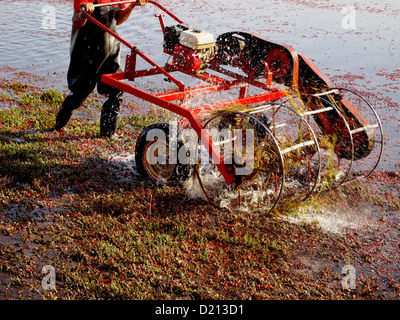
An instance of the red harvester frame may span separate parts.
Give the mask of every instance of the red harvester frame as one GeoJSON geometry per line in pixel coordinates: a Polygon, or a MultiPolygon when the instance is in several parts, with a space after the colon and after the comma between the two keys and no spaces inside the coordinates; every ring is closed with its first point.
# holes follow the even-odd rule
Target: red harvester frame
{"type": "MultiPolygon", "coordinates": [[[[210,65],[209,69],[236,80],[231,80],[205,72],[201,73],[190,73],[180,69],[170,62],[162,67],[155,63],[135,46],[129,43],[91,16],[85,13],[85,17],[110,34],[131,50],[131,54],[126,57],[125,71],[121,73],[107,74],[101,77],[102,82],[126,92],[146,101],[180,115],[187,120],[207,149],[212,159],[219,159],[216,165],[228,184],[235,182],[235,168],[231,165],[224,164],[224,160],[199,119],[198,115],[212,110],[231,105],[247,105],[275,101],[286,96],[284,91],[271,87],[272,73],[268,71],[265,83],[255,80],[251,74],[247,77],[222,68],[218,65],[210,65]],[[124,82],[124,80],[133,81],[138,78],[160,74],[164,75],[178,87],[176,91],[154,94],[144,91],[124,82]],[[184,101],[195,96],[223,91],[240,88],[238,99],[225,101],[212,105],[207,105],[189,109],[182,105],[172,102],[176,100],[184,101]],[[191,88],[187,88],[185,84],[175,78],[171,73],[178,71],[184,73],[209,83],[209,85],[191,88]],[[142,70],[136,70],[136,62],[139,56],[153,68],[142,70]],[[267,92],[252,96],[248,96],[249,86],[253,86],[264,90],[267,92]]],[[[149,0],[148,3],[155,5],[179,23],[184,23],[165,8],[156,2],[149,0]]],[[[294,72],[292,86],[297,86],[298,73],[294,72]]],[[[163,32],[164,28],[163,15],[157,13],[163,32]]],[[[293,59],[297,64],[294,69],[298,69],[298,59],[293,59]]],[[[287,46],[288,51],[294,50],[287,46]]],[[[268,64],[264,67],[268,70],[268,64]]]]}

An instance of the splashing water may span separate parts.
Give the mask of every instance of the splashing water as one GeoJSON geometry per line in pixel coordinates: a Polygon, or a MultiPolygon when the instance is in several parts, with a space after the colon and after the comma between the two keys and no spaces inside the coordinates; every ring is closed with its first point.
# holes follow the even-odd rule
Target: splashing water
{"type": "Polygon", "coordinates": [[[321,207],[319,206],[307,206],[302,208],[301,208],[295,213],[289,214],[282,217],[283,220],[296,224],[302,225],[305,224],[317,225],[324,231],[336,234],[342,234],[351,231],[357,231],[365,228],[370,225],[373,218],[372,208],[366,208],[360,213],[348,208],[341,208],[326,206],[321,207]]]}

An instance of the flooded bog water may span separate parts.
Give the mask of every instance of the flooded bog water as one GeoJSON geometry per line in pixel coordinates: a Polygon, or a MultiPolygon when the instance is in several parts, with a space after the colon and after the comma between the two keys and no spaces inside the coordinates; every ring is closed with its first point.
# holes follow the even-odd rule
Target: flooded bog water
{"type": "MultiPolygon", "coordinates": [[[[249,0],[245,2],[238,0],[225,1],[217,0],[207,2],[196,0],[187,1],[171,0],[158,1],[187,23],[217,35],[230,31],[249,31],[278,42],[287,44],[311,58],[320,70],[326,74],[336,85],[352,88],[366,95],[375,107],[383,122],[387,146],[379,168],[391,170],[396,169],[399,156],[399,132],[398,109],[400,81],[400,43],[399,26],[400,1],[394,0],[360,0],[351,7],[347,7],[348,1],[340,0],[334,2],[326,0],[315,2],[304,0],[249,0]]],[[[0,17],[0,76],[21,79],[21,81],[40,82],[46,87],[55,87],[67,92],[66,73],[69,61],[69,44],[73,1],[0,1],[0,10],[4,13],[0,17]]],[[[136,45],[158,63],[163,64],[169,59],[162,51],[163,36],[158,21],[153,14],[161,12],[151,5],[135,10],[129,20],[118,29],[121,36],[132,44],[136,45]]],[[[148,79],[139,85],[146,89],[168,85],[160,79],[155,80],[148,79]]],[[[176,24],[171,20],[167,19],[165,24],[176,24]]]]}

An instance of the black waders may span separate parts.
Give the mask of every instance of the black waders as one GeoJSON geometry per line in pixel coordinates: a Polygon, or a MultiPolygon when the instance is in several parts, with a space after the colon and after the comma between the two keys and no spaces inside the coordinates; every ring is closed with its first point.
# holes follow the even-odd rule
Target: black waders
{"type": "MultiPolygon", "coordinates": [[[[106,95],[108,99],[104,103],[101,113],[100,126],[100,136],[111,137],[114,133],[116,128],[119,110],[122,102],[122,91],[107,85],[101,82],[101,75],[109,73],[122,72],[120,57],[121,43],[109,34],[88,20],[85,25],[78,29],[73,28],[71,38],[71,58],[67,76],[68,86],[71,92],[64,101],[57,115],[54,130],[61,130],[68,122],[72,114],[73,110],[79,108],[84,101],[93,91],[97,84],[97,89],[98,93],[106,95]]],[[[111,7],[100,7],[95,9],[92,16],[116,33],[116,22],[118,11],[111,7]]]]}

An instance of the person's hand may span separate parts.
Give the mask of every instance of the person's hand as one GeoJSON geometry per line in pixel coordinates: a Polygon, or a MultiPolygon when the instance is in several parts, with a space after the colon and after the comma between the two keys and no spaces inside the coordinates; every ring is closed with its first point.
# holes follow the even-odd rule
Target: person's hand
{"type": "Polygon", "coordinates": [[[136,0],[136,4],[142,6],[146,5],[148,2],[148,0],[136,0]]]}
{"type": "Polygon", "coordinates": [[[81,3],[81,8],[84,8],[85,12],[90,15],[94,12],[95,8],[93,3],[89,2],[83,2],[85,3],[81,3]]]}

